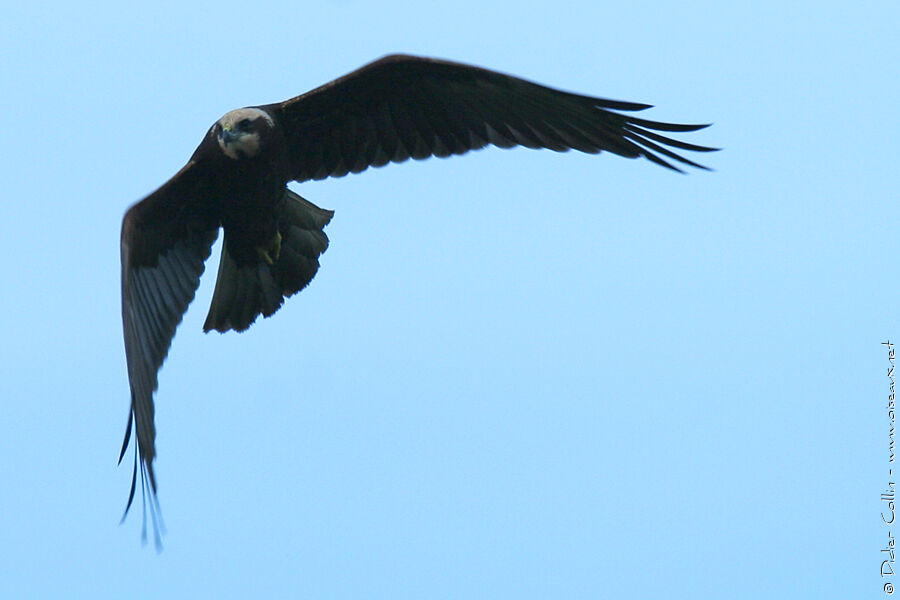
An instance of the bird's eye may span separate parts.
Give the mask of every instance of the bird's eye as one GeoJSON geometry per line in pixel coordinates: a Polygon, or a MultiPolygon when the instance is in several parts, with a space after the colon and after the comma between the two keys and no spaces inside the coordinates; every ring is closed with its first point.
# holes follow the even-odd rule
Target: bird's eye
{"type": "Polygon", "coordinates": [[[238,122],[237,125],[238,129],[243,130],[245,131],[249,129],[251,123],[250,119],[245,118],[238,122]]]}

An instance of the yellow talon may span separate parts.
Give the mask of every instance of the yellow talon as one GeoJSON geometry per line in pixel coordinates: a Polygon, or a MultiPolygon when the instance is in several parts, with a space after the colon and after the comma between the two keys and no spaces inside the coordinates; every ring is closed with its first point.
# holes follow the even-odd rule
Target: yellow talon
{"type": "Polygon", "coordinates": [[[276,231],[275,235],[268,247],[257,247],[256,249],[258,256],[270,265],[274,265],[275,261],[279,259],[282,239],[280,232],[276,231]]]}

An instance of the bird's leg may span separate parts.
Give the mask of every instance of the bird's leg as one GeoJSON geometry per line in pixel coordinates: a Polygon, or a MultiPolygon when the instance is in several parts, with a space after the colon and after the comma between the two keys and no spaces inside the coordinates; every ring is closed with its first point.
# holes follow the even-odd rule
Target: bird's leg
{"type": "Polygon", "coordinates": [[[282,236],[279,231],[276,230],[275,236],[273,237],[268,246],[259,246],[255,248],[258,256],[268,264],[273,265],[275,261],[279,259],[282,240],[282,236]]]}

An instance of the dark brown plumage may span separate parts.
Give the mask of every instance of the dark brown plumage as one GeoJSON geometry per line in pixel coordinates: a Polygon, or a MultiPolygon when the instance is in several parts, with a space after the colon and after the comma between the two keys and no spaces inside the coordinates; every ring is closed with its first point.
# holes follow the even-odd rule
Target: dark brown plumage
{"type": "Polygon", "coordinates": [[[705,168],[670,149],[706,152],[714,149],[668,138],[656,132],[691,132],[706,126],[652,122],[616,112],[644,110],[649,105],[596,98],[556,90],[496,72],[452,62],[392,54],[310,92],[284,102],[232,111],[213,125],[184,168],[159,189],[129,209],[124,217],[121,237],[123,326],[131,394],[131,412],[120,459],[124,456],[134,423],[137,440],[134,475],[126,513],[134,498],[139,467],[143,489],[150,488],[151,515],[157,524],[153,394],[157,386],[157,373],[167,353],[176,328],[193,297],[220,226],[225,236],[215,290],[204,330],[245,330],[257,318],[275,313],[286,298],[308,285],[329,242],[323,230],[333,215],[286,189],[287,182],[337,177],[393,162],[463,154],[486,146],[544,148],[560,151],[609,152],[630,158],[643,157],[676,171],[675,163],[705,168]]]}

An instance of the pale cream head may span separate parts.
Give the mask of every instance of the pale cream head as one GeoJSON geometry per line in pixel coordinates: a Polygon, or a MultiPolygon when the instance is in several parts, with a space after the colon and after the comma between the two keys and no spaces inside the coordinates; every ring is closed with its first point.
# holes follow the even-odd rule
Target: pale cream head
{"type": "Polygon", "coordinates": [[[270,128],[274,126],[273,120],[265,111],[255,108],[243,108],[228,112],[218,122],[219,126],[217,140],[220,147],[225,155],[232,159],[237,160],[252,158],[258,154],[260,149],[260,132],[265,128],[270,128]]]}

